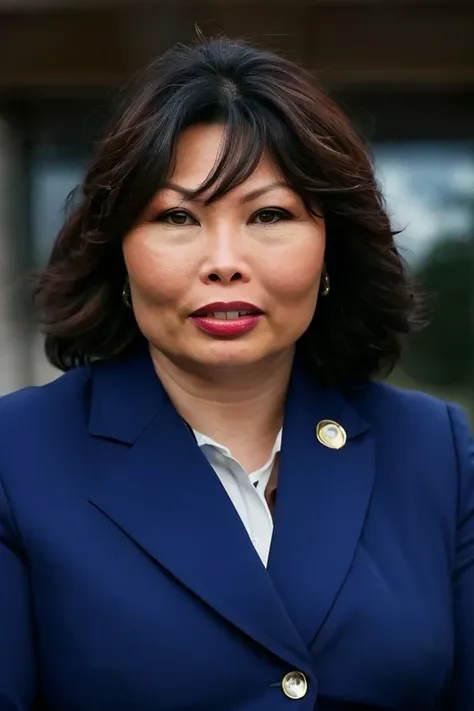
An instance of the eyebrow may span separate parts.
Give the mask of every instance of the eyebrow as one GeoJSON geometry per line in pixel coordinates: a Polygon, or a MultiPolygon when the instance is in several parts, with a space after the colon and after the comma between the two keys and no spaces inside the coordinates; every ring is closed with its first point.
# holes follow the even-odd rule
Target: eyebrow
{"type": "MultiPolygon", "coordinates": [[[[263,186],[247,193],[241,197],[240,202],[243,204],[250,202],[257,199],[268,192],[278,188],[285,188],[289,190],[291,189],[287,183],[283,181],[277,181],[264,186],[263,186]]],[[[168,182],[163,185],[163,189],[169,189],[182,195],[184,199],[191,200],[198,200],[198,198],[192,198],[196,190],[187,189],[177,184],[170,182],[168,182]]]]}

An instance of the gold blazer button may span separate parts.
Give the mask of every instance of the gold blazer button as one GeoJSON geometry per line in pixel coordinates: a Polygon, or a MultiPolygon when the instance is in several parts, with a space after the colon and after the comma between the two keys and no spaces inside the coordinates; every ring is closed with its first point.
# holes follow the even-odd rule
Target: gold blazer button
{"type": "Polygon", "coordinates": [[[288,698],[296,700],[302,699],[307,694],[308,684],[306,677],[302,672],[296,671],[292,671],[284,676],[282,680],[282,689],[284,693],[288,698]]]}
{"type": "Polygon", "coordinates": [[[346,433],[343,427],[336,422],[331,420],[322,420],[317,424],[316,433],[318,441],[323,445],[329,448],[338,450],[345,446],[347,439],[346,433]]]}

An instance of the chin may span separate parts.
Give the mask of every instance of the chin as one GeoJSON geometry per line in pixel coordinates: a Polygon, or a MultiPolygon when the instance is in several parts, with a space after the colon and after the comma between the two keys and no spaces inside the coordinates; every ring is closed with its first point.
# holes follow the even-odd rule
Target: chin
{"type": "Polygon", "coordinates": [[[255,344],[251,344],[235,341],[221,341],[212,344],[207,348],[197,349],[189,355],[196,364],[198,361],[201,366],[206,366],[216,368],[232,368],[247,367],[258,364],[275,356],[275,351],[267,348],[258,348],[255,344]]]}

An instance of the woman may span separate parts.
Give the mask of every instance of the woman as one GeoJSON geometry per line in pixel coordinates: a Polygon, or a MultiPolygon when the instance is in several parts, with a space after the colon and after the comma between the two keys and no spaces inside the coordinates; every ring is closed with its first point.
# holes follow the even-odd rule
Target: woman
{"type": "Polygon", "coordinates": [[[7,396],[0,403],[0,711],[225,711],[331,710],[468,711],[474,708],[474,483],[468,427],[460,410],[419,394],[399,391],[373,379],[398,361],[401,337],[409,330],[413,301],[364,145],[339,110],[314,84],[310,76],[284,58],[221,39],[192,48],[176,48],[157,60],[132,89],[113,127],[98,148],[83,185],[83,197],[60,234],[37,290],[49,361],[68,373],[49,385],[7,396]]]}

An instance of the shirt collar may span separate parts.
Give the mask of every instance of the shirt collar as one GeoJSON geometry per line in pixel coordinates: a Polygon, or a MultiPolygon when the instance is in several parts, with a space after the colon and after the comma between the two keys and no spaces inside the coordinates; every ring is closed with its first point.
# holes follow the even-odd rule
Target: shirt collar
{"type": "MultiPolygon", "coordinates": [[[[209,437],[193,429],[193,433],[197,443],[200,448],[207,446],[219,451],[226,456],[231,458],[232,454],[228,448],[209,437]]],[[[282,429],[280,429],[271,452],[270,461],[272,461],[275,456],[281,449],[282,433],[282,429]]]]}

